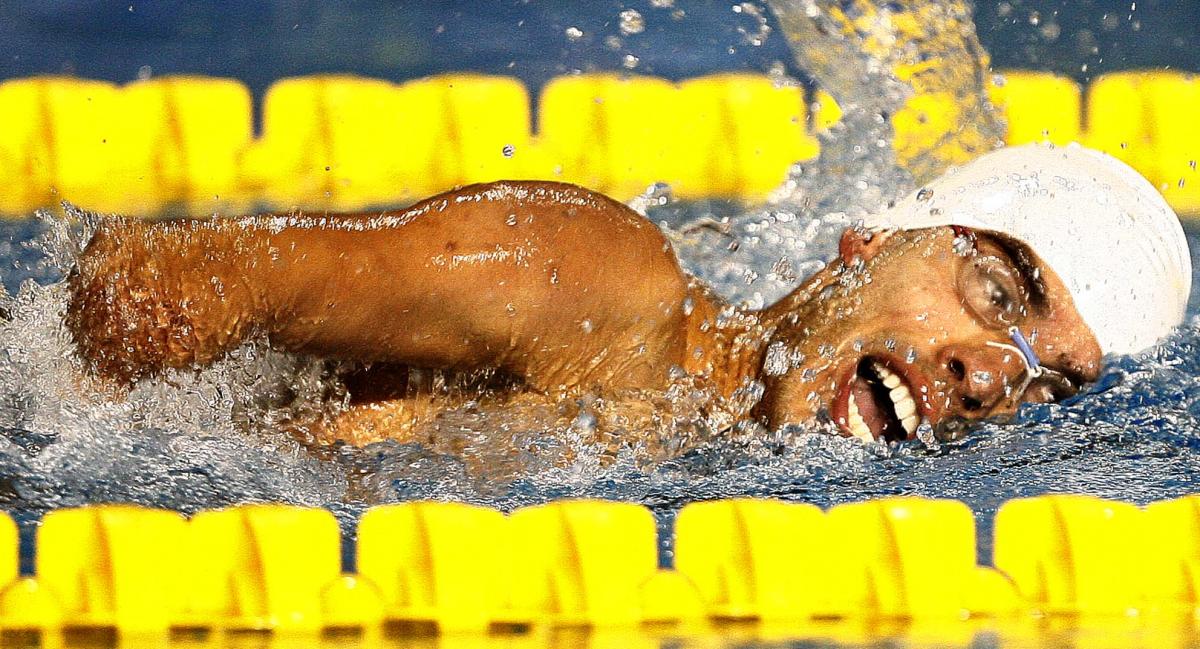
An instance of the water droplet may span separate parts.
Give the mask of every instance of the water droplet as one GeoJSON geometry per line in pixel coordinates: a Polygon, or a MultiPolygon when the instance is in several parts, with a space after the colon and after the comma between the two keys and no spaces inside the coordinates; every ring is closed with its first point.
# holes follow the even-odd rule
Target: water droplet
{"type": "Polygon", "coordinates": [[[597,425],[597,419],[594,414],[586,410],[582,410],[576,417],[572,423],[572,428],[582,433],[590,435],[594,433],[597,425]]]}
{"type": "Polygon", "coordinates": [[[766,18],[755,4],[748,2],[743,2],[732,7],[732,12],[752,17],[755,26],[748,28],[739,24],[736,29],[746,44],[757,47],[762,45],[770,34],[772,29],[766,18]]]}
{"type": "Polygon", "coordinates": [[[627,9],[619,13],[619,29],[622,34],[626,36],[642,33],[645,28],[645,23],[642,14],[636,10],[632,9],[627,9]]]}
{"type": "Polygon", "coordinates": [[[781,376],[791,369],[790,358],[786,344],[782,341],[773,341],[768,347],[764,356],[763,371],[767,376],[781,376]]]}
{"type": "Polygon", "coordinates": [[[937,443],[934,433],[933,427],[927,419],[922,419],[916,430],[916,436],[922,443],[928,447],[934,447],[937,443]]]}
{"type": "Polygon", "coordinates": [[[504,157],[509,158],[513,157],[515,151],[515,147],[510,144],[505,144],[502,149],[502,153],[504,157]]]}
{"type": "Polygon", "coordinates": [[[921,201],[925,201],[931,199],[934,194],[934,190],[927,188],[923,188],[918,191],[916,196],[917,200],[921,201]]]}
{"type": "Polygon", "coordinates": [[[640,58],[632,54],[625,54],[622,59],[622,65],[627,69],[633,69],[637,67],[640,62],[640,58]]]}
{"type": "Polygon", "coordinates": [[[582,330],[586,333],[590,334],[593,330],[593,322],[589,319],[583,319],[580,324],[582,330]]]}
{"type": "Polygon", "coordinates": [[[509,226],[513,226],[517,225],[518,219],[515,214],[509,214],[506,218],[505,223],[509,226]]]}
{"type": "Polygon", "coordinates": [[[956,235],[952,243],[952,249],[955,254],[962,257],[970,256],[975,250],[975,243],[971,237],[964,235],[956,235]]]}
{"type": "Polygon", "coordinates": [[[674,0],[650,0],[651,6],[655,8],[672,8],[674,5],[674,0]]]}
{"type": "Polygon", "coordinates": [[[692,297],[688,295],[684,300],[682,304],[682,311],[685,316],[689,316],[694,312],[695,303],[692,297]]]}
{"type": "Polygon", "coordinates": [[[569,26],[565,31],[566,36],[569,41],[573,42],[577,41],[584,37],[584,33],[580,28],[573,26],[569,26]]]}

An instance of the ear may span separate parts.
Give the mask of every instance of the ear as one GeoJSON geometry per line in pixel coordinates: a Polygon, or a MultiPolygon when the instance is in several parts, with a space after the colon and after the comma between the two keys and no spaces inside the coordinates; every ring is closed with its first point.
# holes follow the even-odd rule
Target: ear
{"type": "Polygon", "coordinates": [[[839,243],[839,254],[843,262],[848,264],[856,257],[864,261],[871,259],[879,250],[892,233],[890,230],[874,231],[859,227],[852,227],[844,230],[839,243]]]}

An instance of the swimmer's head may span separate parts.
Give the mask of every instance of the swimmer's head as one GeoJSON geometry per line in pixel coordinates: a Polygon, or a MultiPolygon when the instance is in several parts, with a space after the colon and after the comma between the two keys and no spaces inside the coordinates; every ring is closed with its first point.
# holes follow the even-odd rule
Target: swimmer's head
{"type": "Polygon", "coordinates": [[[770,309],[779,324],[762,372],[769,388],[761,408],[773,425],[830,420],[844,434],[866,438],[909,439],[924,431],[954,437],[964,421],[1009,414],[1023,402],[1061,400],[1098,376],[1104,353],[1132,353],[1153,345],[1182,320],[1190,285],[1190,258],[1178,219],[1150,184],[1118,160],[1077,147],[1026,146],[997,151],[944,176],[843,236],[839,257],[800,291],[770,309]]]}
{"type": "Polygon", "coordinates": [[[895,207],[869,219],[868,227],[909,229],[953,225],[1001,232],[1027,245],[1059,275],[1069,289],[1075,305],[1096,336],[1104,353],[1131,354],[1153,345],[1183,320],[1191,284],[1191,265],[1186,239],[1177,216],[1155,188],[1132,168],[1111,156],[1079,146],[1026,145],[996,151],[948,174],[899,202],[895,207]]]}

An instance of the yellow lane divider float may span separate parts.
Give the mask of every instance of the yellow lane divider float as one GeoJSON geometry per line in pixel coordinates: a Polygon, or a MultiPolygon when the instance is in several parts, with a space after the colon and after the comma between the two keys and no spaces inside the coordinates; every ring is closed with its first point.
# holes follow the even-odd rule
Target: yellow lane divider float
{"type": "MultiPolygon", "coordinates": [[[[228,212],[262,208],[349,210],[404,203],[457,185],[502,178],[558,179],[582,184],[625,199],[656,182],[669,183],[678,196],[761,198],[784,179],[791,164],[817,157],[816,133],[836,122],[840,113],[831,97],[759,75],[722,73],[673,83],[657,78],[599,73],[554,78],[542,89],[535,116],[527,89],[514,78],[464,74],[443,75],[399,84],[343,75],[292,78],[277,82],[264,95],[261,137],[254,138],[250,92],[238,81],[198,77],[166,77],[124,85],[62,77],[14,79],[0,83],[0,213],[19,216],[66,198],[93,210],[138,214],[228,212]]],[[[1123,158],[1153,181],[1180,213],[1200,215],[1200,121],[1200,80],[1177,72],[1129,72],[1099,76],[1083,90],[1071,80],[1043,73],[1009,72],[990,94],[1008,121],[1008,143],[1078,140],[1123,158]]],[[[932,127],[899,119],[897,138],[906,143],[932,127]]]]}
{"type": "Polygon", "coordinates": [[[995,516],[994,568],[977,566],[973,514],[960,502],[906,497],[839,505],[825,512],[811,505],[744,499],[694,503],[680,511],[675,528],[675,569],[659,569],[655,521],[648,509],[628,502],[566,501],[520,509],[508,515],[481,506],[418,502],[372,508],[361,518],[357,540],[358,574],[341,574],[340,529],[327,510],[260,504],[199,513],[189,519],[172,512],[115,504],[49,512],[37,533],[36,576],[17,577],[17,528],[0,515],[0,632],[112,629],[127,635],[163,634],[173,630],[264,631],[286,634],[339,630],[388,630],[394,634],[524,634],[551,629],[670,629],[700,632],[731,624],[794,629],[823,624],[848,629],[900,621],[951,628],[983,623],[1030,624],[1032,620],[1092,618],[1123,624],[1179,624],[1200,615],[1200,496],[1156,503],[1145,508],[1091,497],[1052,495],[1007,502],[995,516]]]}

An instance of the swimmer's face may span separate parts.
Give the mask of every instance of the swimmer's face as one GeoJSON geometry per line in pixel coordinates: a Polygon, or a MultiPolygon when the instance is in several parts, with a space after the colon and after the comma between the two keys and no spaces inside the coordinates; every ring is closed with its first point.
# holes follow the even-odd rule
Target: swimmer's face
{"type": "Polygon", "coordinates": [[[927,421],[942,440],[959,436],[965,421],[1010,414],[1023,402],[1061,400],[1098,376],[1102,354],[1094,335],[1081,319],[1062,280],[1027,247],[1007,237],[989,232],[942,227],[874,234],[849,229],[843,236],[840,257],[813,279],[807,297],[798,293],[771,309],[782,323],[769,348],[762,375],[769,389],[761,407],[772,426],[832,422],[841,434],[868,439],[912,439],[921,423],[927,421]],[[1009,335],[1011,326],[1019,328],[1049,371],[1031,381],[1022,357],[1009,335]]]}

